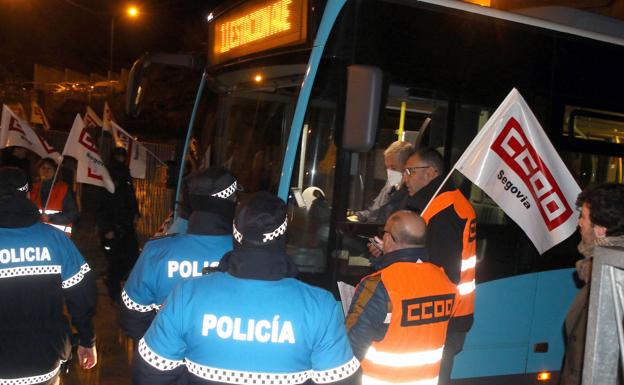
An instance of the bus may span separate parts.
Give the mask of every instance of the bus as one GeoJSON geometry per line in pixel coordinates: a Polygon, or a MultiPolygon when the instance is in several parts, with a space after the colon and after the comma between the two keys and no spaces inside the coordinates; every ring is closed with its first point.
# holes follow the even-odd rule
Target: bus
{"type": "MultiPolygon", "coordinates": [[[[624,60],[624,22],[566,7],[530,8],[511,12],[453,0],[251,0],[228,2],[207,16],[208,50],[200,55],[149,54],[136,62],[131,73],[127,97],[127,110],[136,115],[150,86],[145,76],[151,64],[157,63],[195,69],[202,72],[186,140],[195,140],[200,164],[226,166],[237,176],[246,193],[262,190],[274,191],[288,203],[288,252],[300,268],[300,279],[336,292],[336,281],[355,283],[370,271],[365,247],[358,237],[373,234],[381,225],[347,222],[347,213],[367,207],[386,181],[383,150],[397,138],[397,128],[402,127],[405,139],[440,150],[449,169],[514,86],[527,101],[580,187],[603,182],[622,182],[624,119],[624,77],[621,73],[624,60]]],[[[450,179],[471,201],[477,213],[477,281],[474,323],[461,353],[456,358],[451,379],[458,384],[508,384],[556,383],[564,351],[564,317],[578,287],[573,275],[579,237],[577,233],[541,256],[524,234],[485,193],[455,172],[450,179]]]]}

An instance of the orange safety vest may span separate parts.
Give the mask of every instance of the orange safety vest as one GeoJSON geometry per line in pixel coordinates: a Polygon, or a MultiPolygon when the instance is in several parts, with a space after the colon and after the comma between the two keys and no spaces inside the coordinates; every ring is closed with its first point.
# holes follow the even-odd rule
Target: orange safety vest
{"type": "MultiPolygon", "coordinates": [[[[63,208],[63,201],[68,191],[69,187],[65,182],[57,181],[51,189],[48,204],[44,213],[43,208],[44,203],[42,203],[40,191],[41,187],[41,182],[37,182],[33,184],[33,187],[29,194],[29,199],[36,204],[41,214],[49,215],[62,212],[63,208]]],[[[72,231],[72,224],[62,225],[44,222],[63,231],[69,236],[71,237],[72,231]]]]}
{"type": "Polygon", "coordinates": [[[469,202],[459,190],[452,190],[438,195],[434,198],[422,216],[427,224],[437,214],[452,205],[456,214],[460,218],[466,221],[463,232],[460,281],[457,286],[460,296],[458,310],[454,317],[471,316],[474,312],[474,299],[476,284],[475,278],[476,268],[476,215],[472,206],[469,202]]]}
{"type": "Polygon", "coordinates": [[[437,385],[438,378],[449,321],[456,310],[458,297],[456,285],[449,280],[443,269],[428,262],[397,262],[371,275],[381,274],[381,281],[387,290],[392,306],[392,312],[387,315],[385,322],[390,324],[382,341],[373,341],[361,363],[363,370],[362,385],[386,385],[409,382],[410,385],[437,385]]]}

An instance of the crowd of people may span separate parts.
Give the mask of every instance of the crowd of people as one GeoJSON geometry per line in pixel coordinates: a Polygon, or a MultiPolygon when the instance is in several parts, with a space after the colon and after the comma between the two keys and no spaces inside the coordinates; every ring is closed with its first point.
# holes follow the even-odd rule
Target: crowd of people
{"type": "MultiPolygon", "coordinates": [[[[114,149],[109,167],[116,193],[101,192],[97,225],[109,265],[106,282],[111,297],[119,300],[121,329],[136,342],[132,373],[134,384],[243,384],[358,383],[376,385],[406,383],[422,385],[449,384],[454,358],[461,350],[473,322],[476,268],[476,213],[460,189],[443,185],[444,161],[434,148],[415,149],[405,142],[394,142],[384,154],[389,180],[369,209],[354,213],[356,220],[383,223],[383,235],[370,244],[371,272],[359,282],[346,317],[331,293],[298,280],[298,269],[286,252],[287,207],[284,201],[268,191],[248,194],[239,203],[240,187],[235,176],[221,166],[200,170],[186,177],[184,232],[163,234],[147,242],[140,254],[133,222],[139,214],[123,148],[114,149]]],[[[94,274],[69,237],[78,212],[71,186],[61,181],[53,182],[57,163],[46,158],[37,163],[37,181],[32,184],[23,169],[15,165],[0,167],[0,326],[0,384],[58,384],[63,363],[70,359],[72,344],[77,345],[76,357],[81,367],[88,370],[97,364],[93,323],[96,295],[94,274]],[[67,308],[77,339],[73,342],[63,306],[67,308]]],[[[621,245],[624,234],[624,185],[608,184],[585,190],[579,197],[581,241],[578,249],[587,257],[576,265],[580,277],[588,283],[593,250],[596,245],[621,245]]],[[[584,334],[583,317],[587,318],[587,292],[581,290],[565,326],[577,341],[584,334]]],[[[563,374],[579,379],[579,346],[567,356],[563,374]]]]}

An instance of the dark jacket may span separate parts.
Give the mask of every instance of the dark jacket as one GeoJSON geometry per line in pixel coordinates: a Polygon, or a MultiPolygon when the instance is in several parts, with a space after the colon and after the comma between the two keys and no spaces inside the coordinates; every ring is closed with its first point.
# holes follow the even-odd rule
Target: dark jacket
{"type": "Polygon", "coordinates": [[[134,226],[134,221],[139,212],[133,184],[128,167],[123,163],[113,160],[107,167],[115,186],[115,191],[112,195],[106,189],[101,189],[100,196],[98,203],[96,222],[101,233],[117,230],[134,226]]]}
{"type": "Polygon", "coordinates": [[[61,359],[68,359],[70,351],[70,327],[63,310],[64,304],[68,309],[72,322],[78,333],[80,346],[91,347],[95,341],[92,319],[95,311],[96,295],[93,273],[70,239],[61,231],[39,222],[38,208],[24,196],[0,200],[0,309],[0,378],[23,379],[50,373],[57,368],[61,359]],[[10,254],[15,254],[16,258],[6,258],[10,254]]]}

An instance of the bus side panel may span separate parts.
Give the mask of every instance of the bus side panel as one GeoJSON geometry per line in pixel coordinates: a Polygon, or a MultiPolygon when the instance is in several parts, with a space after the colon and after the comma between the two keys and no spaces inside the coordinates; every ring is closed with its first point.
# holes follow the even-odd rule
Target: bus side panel
{"type": "Polygon", "coordinates": [[[455,359],[452,374],[453,379],[477,377],[484,377],[524,373],[527,362],[527,346],[530,340],[531,320],[534,306],[538,274],[534,273],[492,281],[477,285],[475,300],[475,312],[474,323],[466,338],[463,350],[455,359]]]}
{"type": "Polygon", "coordinates": [[[578,290],[575,285],[573,278],[574,268],[542,272],[538,273],[537,288],[537,293],[535,302],[534,317],[529,348],[527,367],[527,373],[533,373],[543,371],[560,371],[564,352],[564,331],[563,327],[566,314],[578,290]],[[534,351],[535,344],[548,342],[548,352],[539,353],[534,351]]]}

